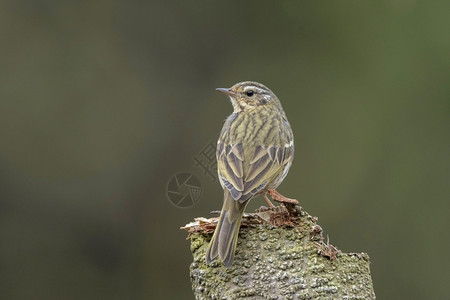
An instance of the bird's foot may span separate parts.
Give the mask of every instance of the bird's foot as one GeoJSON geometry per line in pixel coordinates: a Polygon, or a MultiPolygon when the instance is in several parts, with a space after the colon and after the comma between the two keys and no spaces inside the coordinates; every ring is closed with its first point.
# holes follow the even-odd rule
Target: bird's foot
{"type": "Polygon", "coordinates": [[[273,203],[268,199],[266,194],[265,192],[263,196],[264,198],[267,202],[269,204],[270,208],[274,208],[275,207],[273,203]]]}
{"type": "MultiPolygon", "coordinates": [[[[299,202],[295,199],[288,198],[282,195],[275,190],[273,189],[271,189],[266,192],[271,196],[271,198],[275,201],[283,203],[287,203],[295,205],[297,205],[299,202]]],[[[264,197],[268,200],[265,194],[264,197]]]]}

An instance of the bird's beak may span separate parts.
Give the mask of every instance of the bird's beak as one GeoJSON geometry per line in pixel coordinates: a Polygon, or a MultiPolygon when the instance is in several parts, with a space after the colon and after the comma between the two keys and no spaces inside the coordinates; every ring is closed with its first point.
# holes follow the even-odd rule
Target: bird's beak
{"type": "Polygon", "coordinates": [[[231,96],[237,95],[229,88],[216,88],[216,90],[231,96]]]}

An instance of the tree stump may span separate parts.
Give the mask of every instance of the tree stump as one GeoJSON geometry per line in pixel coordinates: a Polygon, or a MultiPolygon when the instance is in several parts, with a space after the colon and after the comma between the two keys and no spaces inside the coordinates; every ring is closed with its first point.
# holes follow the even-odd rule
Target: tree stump
{"type": "Polygon", "coordinates": [[[205,252],[219,218],[199,218],[182,228],[189,232],[193,261],[190,266],[191,282],[196,299],[375,299],[369,265],[369,256],[365,253],[342,253],[323,238],[322,229],[317,223],[317,218],[311,216],[298,206],[282,205],[272,209],[262,208],[253,213],[243,215],[236,253],[232,267],[227,269],[218,259],[208,266],[205,262],[205,252]]]}

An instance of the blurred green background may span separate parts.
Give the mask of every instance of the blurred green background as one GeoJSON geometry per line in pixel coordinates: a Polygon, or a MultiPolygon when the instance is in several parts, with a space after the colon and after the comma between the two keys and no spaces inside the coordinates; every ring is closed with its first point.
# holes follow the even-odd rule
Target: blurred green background
{"type": "MultiPolygon", "coordinates": [[[[281,100],[295,134],[296,156],[289,175],[279,189],[282,193],[300,200],[302,206],[318,219],[333,244],[345,252],[369,252],[375,291],[379,299],[449,299],[448,286],[450,265],[446,255],[449,245],[449,194],[450,22],[448,1],[397,0],[393,1],[235,1],[133,1],[1,1],[0,11],[0,299],[193,299],[189,278],[190,250],[181,226],[222,206],[222,189],[192,160],[209,142],[215,142],[224,120],[233,111],[227,98],[215,91],[215,87],[228,87],[242,80],[256,80],[269,86],[281,100]],[[191,172],[200,180],[203,190],[200,201],[191,208],[180,209],[169,203],[165,187],[172,176],[181,171],[191,172]]],[[[249,205],[248,211],[266,203],[259,197],[249,205]]]]}

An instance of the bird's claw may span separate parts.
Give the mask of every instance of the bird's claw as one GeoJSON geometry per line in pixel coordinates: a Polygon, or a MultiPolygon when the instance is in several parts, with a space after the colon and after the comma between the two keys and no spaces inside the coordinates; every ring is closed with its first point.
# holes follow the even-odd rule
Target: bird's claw
{"type": "Polygon", "coordinates": [[[275,190],[273,189],[269,190],[267,192],[271,197],[273,200],[282,203],[287,203],[295,205],[299,204],[299,202],[295,199],[288,198],[282,195],[275,190]]]}

